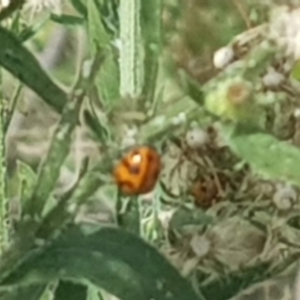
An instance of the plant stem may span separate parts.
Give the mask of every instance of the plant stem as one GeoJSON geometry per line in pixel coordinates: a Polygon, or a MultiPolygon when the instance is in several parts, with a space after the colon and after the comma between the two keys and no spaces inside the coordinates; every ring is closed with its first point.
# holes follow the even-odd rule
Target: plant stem
{"type": "Polygon", "coordinates": [[[143,74],[142,47],[142,42],[140,23],[140,0],[121,0],[119,13],[120,21],[120,36],[121,40],[120,61],[120,95],[123,97],[128,97],[136,98],[140,96],[142,90],[143,80],[143,74]]]}
{"type": "Polygon", "coordinates": [[[2,93],[2,74],[0,71],[0,257],[5,250],[8,243],[9,233],[9,229],[7,220],[8,216],[8,201],[6,193],[6,178],[5,173],[6,175],[5,156],[5,144],[4,135],[5,137],[4,128],[4,101],[2,93]]]}

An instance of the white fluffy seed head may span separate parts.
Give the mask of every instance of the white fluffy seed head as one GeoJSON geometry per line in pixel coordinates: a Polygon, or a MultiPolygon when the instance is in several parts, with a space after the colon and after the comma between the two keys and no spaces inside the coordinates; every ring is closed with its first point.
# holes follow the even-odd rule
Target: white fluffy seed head
{"type": "Polygon", "coordinates": [[[225,67],[231,62],[233,61],[234,57],[234,51],[232,47],[227,46],[219,49],[215,52],[213,58],[213,62],[214,66],[218,69],[221,69],[225,67]]]}
{"type": "Polygon", "coordinates": [[[285,79],[283,74],[280,73],[273,69],[271,69],[263,76],[262,81],[264,85],[265,86],[269,88],[274,88],[278,87],[282,82],[283,84],[284,79],[285,79]]]}
{"type": "Polygon", "coordinates": [[[186,133],[186,142],[188,146],[194,149],[196,149],[205,146],[209,141],[209,137],[208,133],[204,130],[199,128],[195,128],[190,130],[186,133]]]}

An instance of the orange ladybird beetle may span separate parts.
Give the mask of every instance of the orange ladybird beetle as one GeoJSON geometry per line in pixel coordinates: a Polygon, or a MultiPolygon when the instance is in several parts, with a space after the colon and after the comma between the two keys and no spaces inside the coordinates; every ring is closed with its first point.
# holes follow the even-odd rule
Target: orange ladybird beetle
{"type": "Polygon", "coordinates": [[[124,195],[132,196],[137,195],[149,193],[155,186],[159,176],[161,169],[162,164],[160,156],[158,152],[153,148],[149,146],[142,146],[129,151],[117,165],[114,171],[114,179],[120,190],[124,195]]]}

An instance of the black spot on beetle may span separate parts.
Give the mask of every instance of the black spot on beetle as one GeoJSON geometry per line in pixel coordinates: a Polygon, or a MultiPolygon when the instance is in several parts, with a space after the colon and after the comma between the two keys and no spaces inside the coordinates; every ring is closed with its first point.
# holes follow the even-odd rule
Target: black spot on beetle
{"type": "Polygon", "coordinates": [[[134,166],[130,166],[129,169],[130,174],[137,175],[140,173],[140,167],[137,165],[132,165],[134,166]]]}

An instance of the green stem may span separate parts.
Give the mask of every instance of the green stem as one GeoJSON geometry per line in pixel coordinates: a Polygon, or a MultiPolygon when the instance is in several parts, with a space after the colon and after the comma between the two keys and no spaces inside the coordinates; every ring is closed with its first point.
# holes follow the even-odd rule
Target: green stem
{"type": "Polygon", "coordinates": [[[7,114],[7,117],[5,118],[4,129],[5,134],[6,134],[12,119],[17,103],[23,87],[23,84],[21,83],[19,83],[13,95],[11,100],[10,101],[10,107],[7,114]]]}
{"type": "Polygon", "coordinates": [[[120,53],[120,95],[123,97],[128,97],[136,98],[140,96],[142,90],[143,80],[143,71],[142,52],[140,20],[140,0],[121,0],[120,3],[120,34],[122,45],[120,53]]]}
{"type": "Polygon", "coordinates": [[[8,215],[8,201],[6,193],[6,180],[5,151],[4,153],[5,148],[5,144],[4,135],[5,137],[4,128],[4,101],[2,91],[2,74],[0,71],[0,130],[0,257],[5,250],[8,243],[9,236],[8,215]]]}

